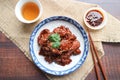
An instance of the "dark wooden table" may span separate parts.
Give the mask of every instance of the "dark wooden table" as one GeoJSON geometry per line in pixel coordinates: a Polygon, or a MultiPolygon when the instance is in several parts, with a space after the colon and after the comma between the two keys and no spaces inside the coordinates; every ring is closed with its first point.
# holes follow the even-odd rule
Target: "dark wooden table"
{"type": "MultiPolygon", "coordinates": [[[[42,71],[37,68],[33,63],[26,58],[22,51],[8,39],[5,36],[5,35],[0,32],[0,80],[48,80],[47,78],[42,71]]],[[[102,62],[102,63],[105,67],[107,76],[109,80],[120,80],[120,43],[103,43],[103,45],[105,52],[105,56],[101,58],[102,62]]],[[[102,6],[103,10],[104,9],[120,20],[120,0],[82,0],[80,1],[92,3],[96,3],[102,6]]],[[[91,73],[87,76],[86,80],[96,80],[96,78],[94,70],[94,68],[91,73]]]]}

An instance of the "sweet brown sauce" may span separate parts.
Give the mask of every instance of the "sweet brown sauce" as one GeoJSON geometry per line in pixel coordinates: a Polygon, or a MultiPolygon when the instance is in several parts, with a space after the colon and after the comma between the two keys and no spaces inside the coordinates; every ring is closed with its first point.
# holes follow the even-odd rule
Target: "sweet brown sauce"
{"type": "Polygon", "coordinates": [[[23,17],[27,20],[34,20],[39,14],[39,9],[37,5],[35,3],[31,2],[28,2],[24,4],[22,8],[22,13],[23,17]]]}
{"type": "Polygon", "coordinates": [[[86,20],[91,26],[96,27],[100,25],[103,21],[104,18],[102,13],[100,11],[96,10],[92,10],[88,12],[86,16],[86,20]]]}

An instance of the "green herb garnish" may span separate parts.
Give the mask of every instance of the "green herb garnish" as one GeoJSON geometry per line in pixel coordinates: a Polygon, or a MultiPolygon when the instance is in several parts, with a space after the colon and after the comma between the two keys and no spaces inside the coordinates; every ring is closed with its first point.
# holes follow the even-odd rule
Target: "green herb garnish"
{"type": "Polygon", "coordinates": [[[49,40],[52,42],[56,42],[60,41],[60,35],[57,33],[53,33],[55,34],[51,34],[49,37],[49,40]]]}
{"type": "Polygon", "coordinates": [[[60,42],[52,42],[52,48],[59,48],[60,44],[60,42]]]}
{"type": "Polygon", "coordinates": [[[60,35],[58,33],[54,33],[50,35],[48,39],[50,39],[48,40],[52,42],[52,48],[59,48],[60,44],[60,39],[61,41],[60,35]]]}

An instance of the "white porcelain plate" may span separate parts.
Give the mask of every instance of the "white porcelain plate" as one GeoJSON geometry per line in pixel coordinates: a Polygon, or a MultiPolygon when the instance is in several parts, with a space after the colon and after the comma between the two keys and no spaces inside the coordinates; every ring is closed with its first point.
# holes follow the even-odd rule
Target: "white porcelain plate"
{"type": "Polygon", "coordinates": [[[32,33],[30,39],[29,47],[30,49],[30,53],[34,62],[37,66],[38,67],[45,72],[53,75],[57,75],[59,76],[71,73],[72,72],[79,68],[84,62],[88,53],[89,45],[88,38],[85,31],[84,30],[80,24],[74,20],[70,18],[63,16],[54,16],[49,18],[48,18],[39,23],[35,28],[32,33]],[[48,30],[53,31],[54,28],[61,26],[61,25],[65,25],[64,26],[69,28],[72,33],[76,35],[77,39],[80,43],[81,47],[80,45],[81,54],[74,56],[69,57],[73,60],[72,61],[69,65],[63,66],[57,64],[53,62],[49,64],[50,63],[46,62],[43,56],[39,55],[40,47],[39,45],[38,47],[37,39],[40,33],[43,29],[50,29],[48,30]]]}

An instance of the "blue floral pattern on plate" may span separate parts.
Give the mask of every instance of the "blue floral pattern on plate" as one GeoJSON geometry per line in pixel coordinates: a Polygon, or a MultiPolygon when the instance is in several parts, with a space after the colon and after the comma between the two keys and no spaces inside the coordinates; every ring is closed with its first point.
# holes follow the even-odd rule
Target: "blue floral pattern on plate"
{"type": "Polygon", "coordinates": [[[89,43],[87,35],[85,31],[79,23],[72,19],[64,16],[55,16],[48,18],[39,23],[35,28],[32,33],[30,37],[29,45],[30,53],[35,64],[39,68],[45,72],[50,74],[59,76],[68,74],[78,69],[84,62],[87,56],[89,48],[89,43]],[[79,30],[82,35],[82,36],[84,40],[84,47],[83,54],[81,58],[78,63],[71,68],[66,70],[58,71],[51,70],[47,68],[43,65],[40,63],[35,54],[35,52],[33,48],[34,48],[33,43],[34,45],[34,39],[36,34],[41,27],[44,27],[42,26],[52,21],[57,21],[55,20],[60,20],[65,21],[72,24],[73,25],[79,30]]]}

